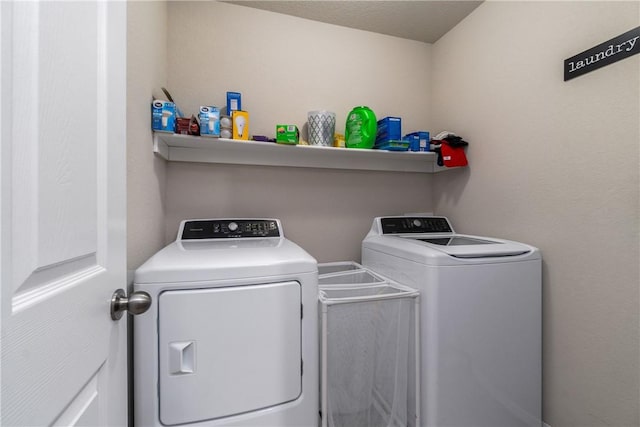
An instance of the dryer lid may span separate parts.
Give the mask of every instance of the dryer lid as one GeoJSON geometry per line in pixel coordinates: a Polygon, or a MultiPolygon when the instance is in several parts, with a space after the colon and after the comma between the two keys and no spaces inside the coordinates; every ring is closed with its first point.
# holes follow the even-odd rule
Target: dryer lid
{"type": "Polygon", "coordinates": [[[307,273],[317,271],[317,261],[296,244],[286,239],[275,238],[268,241],[260,239],[250,241],[228,240],[221,242],[202,241],[198,242],[174,242],[162,249],[136,270],[134,279],[134,283],[174,283],[272,277],[307,273]]]}
{"type": "Polygon", "coordinates": [[[181,224],[177,240],[161,250],[135,271],[134,283],[175,283],[260,278],[300,274],[317,271],[317,261],[300,247],[283,236],[280,220],[232,219],[213,219],[209,220],[185,220],[181,224]]]}

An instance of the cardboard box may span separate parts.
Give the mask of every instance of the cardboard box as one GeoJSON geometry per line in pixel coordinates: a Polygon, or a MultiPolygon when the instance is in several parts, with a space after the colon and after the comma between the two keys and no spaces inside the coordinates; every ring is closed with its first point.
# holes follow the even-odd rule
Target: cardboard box
{"type": "Polygon", "coordinates": [[[217,107],[213,106],[201,106],[199,111],[200,131],[200,136],[213,137],[220,137],[220,111],[217,107]]]}
{"type": "Polygon", "coordinates": [[[387,141],[394,140],[401,140],[401,117],[385,117],[377,122],[377,128],[376,145],[387,141]]]}
{"type": "Polygon", "coordinates": [[[194,115],[189,118],[184,118],[178,117],[176,120],[176,129],[175,133],[180,134],[185,134],[192,135],[196,136],[200,134],[198,121],[194,115]]]}
{"type": "Polygon", "coordinates": [[[245,111],[233,111],[232,116],[232,139],[243,140],[249,140],[249,113],[245,111]]]}
{"type": "Polygon", "coordinates": [[[233,111],[242,111],[241,98],[241,93],[237,92],[227,92],[226,96],[227,100],[226,106],[227,110],[226,109],[226,114],[230,116],[232,115],[233,111]]]}
{"type": "Polygon", "coordinates": [[[174,133],[175,129],[176,111],[176,105],[172,102],[161,100],[154,100],[151,105],[152,123],[152,130],[158,132],[174,133]]]}
{"type": "Polygon", "coordinates": [[[408,133],[403,139],[407,140],[410,144],[409,147],[410,151],[423,152],[430,151],[430,133],[426,131],[417,131],[419,132],[408,133]]]}
{"type": "Polygon", "coordinates": [[[390,140],[383,142],[375,147],[375,148],[382,150],[393,151],[407,151],[409,148],[409,141],[403,140],[390,140]]]}
{"type": "Polygon", "coordinates": [[[276,127],[276,142],[283,144],[290,144],[295,145],[299,143],[299,131],[296,125],[292,125],[278,124],[276,127]]]}

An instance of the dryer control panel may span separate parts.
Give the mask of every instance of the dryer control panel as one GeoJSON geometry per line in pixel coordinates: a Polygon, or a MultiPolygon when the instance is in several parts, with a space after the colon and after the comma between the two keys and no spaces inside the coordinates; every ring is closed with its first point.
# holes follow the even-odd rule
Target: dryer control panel
{"type": "Polygon", "coordinates": [[[418,233],[436,233],[440,234],[445,233],[453,233],[453,230],[446,217],[385,217],[380,219],[383,234],[418,233]]]}
{"type": "Polygon", "coordinates": [[[252,238],[281,237],[281,231],[277,220],[271,219],[212,219],[210,220],[187,220],[182,227],[181,240],[212,239],[243,238],[252,238]]]}

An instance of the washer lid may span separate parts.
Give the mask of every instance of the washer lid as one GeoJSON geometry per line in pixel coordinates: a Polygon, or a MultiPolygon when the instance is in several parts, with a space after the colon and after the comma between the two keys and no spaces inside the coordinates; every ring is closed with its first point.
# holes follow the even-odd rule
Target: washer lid
{"type": "Polygon", "coordinates": [[[254,239],[227,239],[215,241],[209,240],[176,241],[161,250],[135,271],[134,283],[170,283],[205,281],[252,278],[298,274],[317,271],[317,261],[296,244],[284,238],[256,238],[254,239]]]}
{"type": "Polygon", "coordinates": [[[527,254],[533,250],[530,246],[519,243],[500,239],[493,239],[475,236],[455,234],[441,237],[433,236],[401,236],[405,239],[412,240],[416,243],[422,245],[441,251],[446,254],[457,258],[472,258],[505,257],[527,254]]]}
{"type": "Polygon", "coordinates": [[[468,235],[456,234],[448,221],[445,217],[428,217],[386,217],[376,218],[369,233],[363,242],[363,249],[367,248],[423,263],[440,265],[459,264],[464,261],[469,262],[502,262],[512,261],[514,257],[526,258],[539,257],[539,251],[530,245],[506,240],[468,235]]]}
{"type": "Polygon", "coordinates": [[[456,265],[463,263],[509,262],[518,259],[526,259],[539,258],[539,252],[537,248],[521,243],[498,239],[491,239],[482,237],[466,235],[459,235],[436,237],[432,236],[400,235],[388,236],[367,236],[363,242],[363,249],[371,249],[391,255],[425,264],[444,265],[456,265]]]}

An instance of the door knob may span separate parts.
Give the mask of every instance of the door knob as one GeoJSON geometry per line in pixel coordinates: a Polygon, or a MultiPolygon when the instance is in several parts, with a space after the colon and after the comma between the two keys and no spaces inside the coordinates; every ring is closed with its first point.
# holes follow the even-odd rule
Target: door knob
{"type": "Polygon", "coordinates": [[[124,289],[119,289],[114,292],[111,301],[111,316],[112,320],[119,320],[123,315],[124,311],[128,311],[129,314],[136,315],[146,312],[150,306],[152,301],[151,297],[147,292],[141,291],[131,292],[127,298],[124,289]]]}

